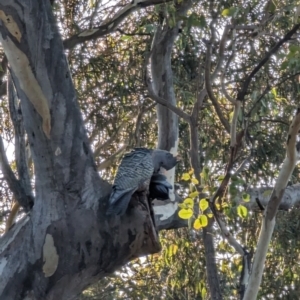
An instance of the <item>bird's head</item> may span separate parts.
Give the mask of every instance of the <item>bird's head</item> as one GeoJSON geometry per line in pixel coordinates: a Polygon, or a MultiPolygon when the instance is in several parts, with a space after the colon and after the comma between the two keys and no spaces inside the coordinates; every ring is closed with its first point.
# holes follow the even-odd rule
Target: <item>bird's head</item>
{"type": "Polygon", "coordinates": [[[169,170],[173,168],[178,162],[181,158],[179,156],[175,156],[169,152],[168,151],[156,149],[157,150],[153,150],[152,155],[153,162],[154,168],[154,173],[156,173],[159,171],[160,167],[162,167],[167,170],[169,170]]]}

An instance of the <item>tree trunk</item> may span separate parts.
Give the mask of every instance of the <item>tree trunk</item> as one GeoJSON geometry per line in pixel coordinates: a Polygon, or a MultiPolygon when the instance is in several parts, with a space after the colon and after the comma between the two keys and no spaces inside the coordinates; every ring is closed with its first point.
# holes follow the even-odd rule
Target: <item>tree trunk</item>
{"type": "Polygon", "coordinates": [[[61,39],[56,26],[49,1],[24,1],[2,0],[0,6],[0,40],[9,62],[13,81],[20,99],[24,123],[32,153],[35,172],[35,194],[34,205],[30,213],[13,227],[1,240],[0,265],[0,298],[4,300],[23,299],[74,299],[84,288],[138,256],[156,252],[160,249],[156,232],[146,206],[146,196],[142,194],[134,194],[133,206],[125,216],[107,219],[105,215],[105,206],[111,187],[104,181],[98,175],[82,120],[61,39]]]}
{"type": "MultiPolygon", "coordinates": [[[[152,45],[151,66],[151,71],[154,88],[156,94],[170,103],[175,107],[177,103],[175,96],[173,81],[173,76],[171,60],[172,51],[175,39],[178,37],[181,20],[174,26],[169,26],[167,17],[165,18],[164,25],[159,25],[156,32],[152,45]]],[[[157,106],[158,130],[158,148],[169,151],[174,154],[176,154],[178,150],[178,116],[167,108],[159,104],[157,106]]],[[[154,210],[156,217],[156,223],[170,223],[173,219],[178,207],[176,202],[174,202],[176,197],[173,189],[170,193],[170,201],[165,201],[161,204],[160,201],[155,201],[154,210]]],[[[191,7],[192,3],[191,1],[184,1],[179,5],[177,7],[177,13],[176,18],[186,15],[187,10],[191,7]]],[[[169,182],[174,186],[175,172],[175,168],[165,172],[165,174],[169,182]]]]}

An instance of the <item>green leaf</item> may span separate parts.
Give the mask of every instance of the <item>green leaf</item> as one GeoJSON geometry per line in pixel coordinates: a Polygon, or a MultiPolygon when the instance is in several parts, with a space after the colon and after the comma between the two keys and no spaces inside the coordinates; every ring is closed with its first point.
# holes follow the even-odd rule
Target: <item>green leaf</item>
{"type": "Polygon", "coordinates": [[[262,195],[265,197],[269,197],[271,195],[272,191],[273,190],[268,190],[264,191],[262,195]]]}
{"type": "Polygon", "coordinates": [[[231,8],[224,9],[221,14],[222,16],[227,17],[233,16],[236,15],[239,10],[239,8],[237,7],[229,7],[231,8]]]}
{"type": "Polygon", "coordinates": [[[291,53],[295,53],[299,52],[300,49],[299,46],[292,44],[289,46],[289,50],[291,53]]]}
{"type": "Polygon", "coordinates": [[[153,33],[155,29],[154,25],[152,24],[146,24],[143,26],[145,33],[153,33]]]}
{"type": "Polygon", "coordinates": [[[201,174],[200,172],[200,177],[205,181],[209,180],[208,179],[209,169],[208,167],[204,167],[202,170],[201,174]]]}
{"type": "Polygon", "coordinates": [[[277,96],[277,92],[275,87],[271,89],[272,96],[273,94],[276,98],[277,96]]]}
{"type": "Polygon", "coordinates": [[[206,20],[204,15],[199,16],[195,13],[192,13],[188,18],[187,23],[190,28],[192,26],[195,27],[203,28],[207,26],[206,20]]]}
{"type": "Polygon", "coordinates": [[[225,177],[225,175],[221,175],[216,179],[220,182],[222,182],[225,177]]]}
{"type": "Polygon", "coordinates": [[[207,291],[205,287],[203,287],[201,291],[201,295],[202,299],[205,299],[207,294],[207,291]]]}
{"type": "Polygon", "coordinates": [[[247,215],[248,211],[246,207],[242,205],[240,205],[237,207],[237,211],[238,215],[242,218],[245,218],[247,215]]]}
{"type": "Polygon", "coordinates": [[[242,198],[244,202],[249,202],[250,200],[250,194],[244,193],[243,192],[242,198]]]}
{"type": "Polygon", "coordinates": [[[191,198],[194,198],[198,196],[199,194],[199,192],[197,191],[195,191],[189,194],[190,199],[191,198]]]}
{"type": "Polygon", "coordinates": [[[125,41],[129,41],[132,40],[133,37],[132,36],[124,35],[121,37],[121,40],[125,41]]]}

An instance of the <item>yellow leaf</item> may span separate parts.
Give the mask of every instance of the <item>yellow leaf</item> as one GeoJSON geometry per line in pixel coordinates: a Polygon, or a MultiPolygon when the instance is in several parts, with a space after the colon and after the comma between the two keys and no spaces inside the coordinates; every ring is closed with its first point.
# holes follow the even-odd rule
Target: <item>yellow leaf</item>
{"type": "Polygon", "coordinates": [[[221,15],[225,17],[230,15],[230,11],[227,7],[227,9],[224,9],[221,14],[221,15]]]}
{"type": "Polygon", "coordinates": [[[214,217],[213,216],[213,214],[211,213],[207,213],[209,214],[205,214],[210,218],[214,217]]]}
{"type": "Polygon", "coordinates": [[[201,295],[202,299],[205,299],[207,294],[207,291],[205,287],[203,287],[201,291],[201,295]]]}
{"type": "Polygon", "coordinates": [[[221,206],[223,208],[229,207],[228,203],[224,202],[223,202],[221,206]]]}
{"type": "Polygon", "coordinates": [[[190,199],[191,198],[194,198],[198,196],[199,194],[199,192],[197,191],[195,191],[189,194],[190,199]]]}
{"type": "Polygon", "coordinates": [[[190,175],[192,175],[194,173],[194,169],[192,169],[187,173],[190,175]]]}
{"type": "Polygon", "coordinates": [[[185,181],[191,180],[190,179],[190,175],[187,173],[185,173],[183,174],[181,179],[185,181]]]}
{"type": "Polygon", "coordinates": [[[192,183],[197,184],[199,184],[199,181],[195,178],[193,178],[191,179],[192,183]]]}
{"type": "Polygon", "coordinates": [[[234,111],[230,112],[229,117],[230,123],[232,120],[233,116],[234,112],[232,112],[234,111]]]}
{"type": "Polygon", "coordinates": [[[193,225],[194,229],[198,230],[202,227],[199,219],[197,219],[195,220],[193,225]]]}
{"type": "Polygon", "coordinates": [[[202,199],[201,199],[199,203],[199,208],[202,210],[200,211],[205,211],[208,207],[209,206],[208,201],[204,198],[202,199]]]}
{"type": "Polygon", "coordinates": [[[221,207],[220,204],[216,203],[215,205],[218,211],[219,210],[220,210],[221,207]]]}
{"type": "Polygon", "coordinates": [[[193,210],[189,208],[187,209],[181,209],[178,213],[179,217],[183,219],[190,219],[188,218],[192,217],[193,213],[193,210]]]}
{"type": "Polygon", "coordinates": [[[175,243],[173,246],[173,255],[175,255],[177,253],[178,247],[175,243]]]}
{"type": "Polygon", "coordinates": [[[194,200],[190,198],[187,198],[183,201],[183,205],[184,204],[186,208],[190,208],[193,209],[194,205],[194,200]]]}
{"type": "Polygon", "coordinates": [[[222,272],[225,272],[228,266],[227,266],[226,262],[223,261],[221,267],[222,272]]]}
{"type": "Polygon", "coordinates": [[[248,211],[246,207],[242,205],[240,205],[237,207],[237,211],[238,215],[242,218],[245,218],[247,215],[248,211]]]}
{"type": "Polygon", "coordinates": [[[206,215],[202,215],[197,219],[199,219],[201,226],[202,227],[206,227],[208,223],[208,220],[206,215]]]}
{"type": "Polygon", "coordinates": [[[177,205],[181,208],[185,208],[187,206],[185,204],[181,203],[180,203],[177,205]]]}

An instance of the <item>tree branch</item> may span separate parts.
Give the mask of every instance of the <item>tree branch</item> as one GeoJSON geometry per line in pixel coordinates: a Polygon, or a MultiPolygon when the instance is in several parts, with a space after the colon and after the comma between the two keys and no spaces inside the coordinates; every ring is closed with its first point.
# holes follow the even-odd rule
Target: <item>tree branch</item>
{"type": "Polygon", "coordinates": [[[240,101],[236,101],[236,102],[234,106],[234,112],[231,124],[230,134],[231,138],[230,148],[231,147],[233,148],[236,147],[236,132],[237,122],[238,116],[240,111],[241,103],[240,101]]]}
{"type": "Polygon", "coordinates": [[[7,90],[7,85],[6,81],[3,81],[3,79],[6,74],[7,67],[8,63],[7,58],[4,54],[4,57],[1,62],[1,68],[2,70],[0,72],[0,96],[2,96],[6,94],[7,90]]]}
{"type": "Polygon", "coordinates": [[[241,90],[239,91],[237,96],[237,100],[243,101],[248,89],[250,83],[252,79],[255,75],[265,64],[270,58],[271,56],[277,52],[282,45],[292,37],[295,32],[299,29],[300,25],[300,23],[298,23],[280,40],[277,43],[265,56],[258,64],[246,79],[241,90]]]}
{"type": "Polygon", "coordinates": [[[207,47],[206,55],[205,72],[205,87],[207,91],[207,93],[214,107],[219,118],[225,129],[229,134],[230,131],[230,126],[228,122],[224,116],[221,110],[217,100],[213,92],[211,85],[210,70],[211,72],[211,45],[213,41],[214,40],[210,39],[212,40],[206,43],[207,47]]]}
{"type": "Polygon", "coordinates": [[[253,266],[249,282],[245,295],[244,300],[249,300],[256,299],[261,282],[266,258],[266,256],[276,222],[275,219],[280,203],[283,197],[286,186],[296,164],[299,153],[297,145],[297,136],[300,129],[300,108],[298,108],[296,115],[292,122],[288,133],[287,140],[286,151],[287,155],[284,161],[271,196],[266,209],[265,215],[263,219],[260,235],[253,264],[253,266]]]}
{"type": "MultiPolygon", "coordinates": [[[[217,74],[221,68],[224,60],[224,56],[225,46],[227,39],[229,30],[229,26],[227,25],[224,30],[222,38],[220,42],[219,49],[219,59],[216,67],[211,77],[211,79],[212,83],[215,79],[217,75],[217,74]]],[[[215,31],[215,28],[213,28],[211,29],[215,31]]]]}
{"type": "Polygon", "coordinates": [[[108,34],[114,31],[117,27],[128,15],[137,10],[141,8],[145,8],[154,5],[170,2],[172,0],[134,0],[123,8],[112,17],[109,21],[102,25],[96,28],[90,29],[85,30],[65,40],[63,44],[65,49],[70,49],[77,45],[86,41],[93,40],[108,34]]]}
{"type": "Polygon", "coordinates": [[[271,86],[268,84],[264,91],[261,95],[249,110],[249,112],[245,115],[247,118],[251,116],[251,114],[255,107],[260,101],[272,88],[273,87],[279,86],[284,83],[288,80],[300,74],[300,72],[295,72],[297,73],[287,76],[272,86],[271,86]]]}
{"type": "Polygon", "coordinates": [[[227,92],[225,85],[225,73],[230,63],[234,56],[234,51],[231,56],[229,58],[227,62],[224,70],[221,75],[221,84],[222,92],[225,96],[227,100],[231,102],[233,104],[235,104],[236,100],[230,96],[227,92]]]}
{"type": "Polygon", "coordinates": [[[102,170],[109,167],[117,157],[123,153],[126,149],[128,145],[126,143],[113,154],[107,159],[101,163],[97,166],[98,171],[102,170]]]}
{"type": "Polygon", "coordinates": [[[0,135],[0,166],[5,179],[7,182],[9,187],[13,193],[14,196],[16,200],[24,209],[27,213],[30,210],[33,204],[33,199],[27,196],[24,189],[20,183],[11,169],[6,156],[3,143],[2,137],[0,135]]]}
{"type": "Polygon", "coordinates": [[[153,85],[150,78],[148,73],[146,69],[145,74],[145,82],[148,89],[149,95],[150,98],[159,104],[160,104],[166,107],[184,120],[189,123],[190,121],[190,116],[182,110],[178,108],[171,103],[160,97],[156,94],[153,88],[153,85]]]}
{"type": "Polygon", "coordinates": [[[24,189],[27,196],[31,203],[28,203],[28,207],[32,206],[33,196],[33,192],[32,192],[30,176],[28,168],[28,159],[26,155],[26,151],[25,132],[23,122],[23,118],[21,108],[22,107],[16,108],[17,104],[17,97],[15,89],[10,75],[8,78],[8,97],[10,114],[12,122],[14,127],[15,135],[15,155],[17,168],[19,177],[19,181],[21,185],[24,189]]]}

